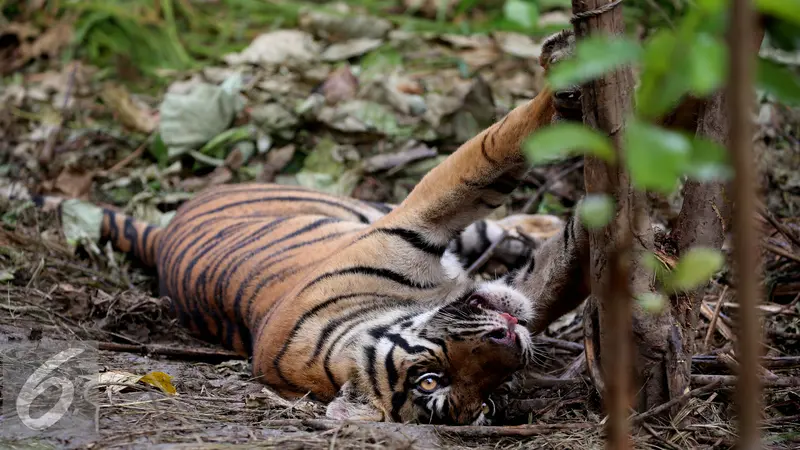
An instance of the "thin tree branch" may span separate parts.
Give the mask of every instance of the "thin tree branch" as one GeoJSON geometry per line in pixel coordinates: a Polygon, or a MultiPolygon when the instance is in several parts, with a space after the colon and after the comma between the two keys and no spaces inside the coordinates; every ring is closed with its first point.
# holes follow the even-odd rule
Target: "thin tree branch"
{"type": "Polygon", "coordinates": [[[733,196],[735,205],[733,218],[734,240],[734,258],[737,276],[737,295],[741,308],[739,317],[738,352],[741,369],[736,384],[739,442],[740,448],[760,448],[760,435],[759,426],[761,411],[761,381],[758,376],[758,360],[761,343],[758,304],[761,296],[757,278],[759,271],[758,233],[754,219],[756,210],[755,177],[752,149],[752,126],[750,116],[753,108],[752,77],[754,59],[751,49],[755,32],[755,18],[749,0],[732,0],[732,9],[729,21],[728,40],[729,51],[728,112],[730,123],[730,147],[735,173],[733,196]]]}
{"type": "Polygon", "coordinates": [[[800,238],[790,229],[785,225],[779,221],[777,219],[763,204],[759,204],[759,211],[760,215],[764,218],[778,231],[791,241],[795,246],[800,247],[800,238]]]}

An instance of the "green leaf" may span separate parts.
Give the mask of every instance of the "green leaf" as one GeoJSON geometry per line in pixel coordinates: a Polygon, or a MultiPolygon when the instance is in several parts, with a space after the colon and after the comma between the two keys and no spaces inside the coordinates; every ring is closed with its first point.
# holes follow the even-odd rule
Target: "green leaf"
{"type": "Polygon", "coordinates": [[[204,83],[197,85],[187,93],[167,93],[159,108],[160,113],[159,130],[161,138],[168,149],[168,155],[171,160],[177,158],[191,150],[199,148],[213,138],[227,129],[244,106],[244,101],[238,93],[242,83],[241,75],[237,73],[228,78],[219,86],[204,83]]]}
{"type": "Polygon", "coordinates": [[[759,58],[757,68],[757,82],[759,87],[780,101],[788,105],[793,106],[800,105],[800,78],[786,66],[764,58],[759,58]]]}
{"type": "Polygon", "coordinates": [[[569,58],[554,65],[548,76],[548,81],[553,89],[561,89],[588,81],[599,77],[621,66],[636,62],[642,57],[642,49],[638,41],[625,37],[612,37],[600,35],[588,37],[577,42],[574,55],[569,58]]]}
{"type": "Polygon", "coordinates": [[[717,14],[723,12],[728,5],[728,0],[697,0],[697,6],[704,12],[708,14],[717,14]]]}
{"type": "Polygon", "coordinates": [[[520,0],[507,0],[504,5],[503,12],[506,19],[515,23],[527,29],[534,29],[537,24],[539,15],[537,6],[533,3],[520,0]]]}
{"type": "Polygon", "coordinates": [[[733,171],[729,159],[729,154],[726,148],[715,142],[704,138],[695,137],[691,139],[691,152],[688,163],[685,168],[685,173],[690,177],[701,182],[712,181],[724,181],[730,179],[733,175],[733,171]]]}
{"type": "Polygon", "coordinates": [[[756,7],[760,12],[793,22],[798,25],[800,25],[800,0],[756,0],[756,7]]]}
{"type": "Polygon", "coordinates": [[[693,289],[702,285],[708,281],[708,279],[722,267],[724,263],[724,258],[720,251],[714,249],[701,247],[694,247],[681,257],[665,283],[668,287],[677,291],[685,291],[693,289]]]}
{"type": "Polygon", "coordinates": [[[681,98],[690,88],[690,81],[686,73],[685,63],[674,57],[679,47],[679,42],[675,32],[668,30],[659,30],[645,43],[642,67],[639,86],[636,91],[636,111],[645,118],[653,119],[661,116],[677,106],[681,98]]]}
{"type": "Polygon", "coordinates": [[[614,148],[609,138],[597,131],[578,123],[559,123],[542,129],[530,135],[522,146],[524,152],[532,164],[540,164],[552,162],[570,155],[583,153],[593,155],[610,162],[615,160],[614,148]]]}
{"type": "Polygon", "coordinates": [[[636,294],[636,300],[640,307],[646,311],[653,314],[657,314],[663,311],[667,303],[665,296],[659,293],[651,292],[636,294]]]}
{"type": "MultiPolygon", "coordinates": [[[[705,33],[695,35],[693,44],[688,47],[688,75],[690,82],[689,87],[691,91],[699,96],[704,96],[710,94],[723,84],[727,67],[727,49],[725,45],[720,39],[705,33]]],[[[684,75],[678,73],[673,76],[684,75]]]]}
{"type": "Polygon", "coordinates": [[[589,229],[596,229],[601,228],[608,224],[614,215],[615,209],[615,204],[613,198],[605,194],[588,194],[585,198],[581,200],[578,206],[578,215],[582,223],[589,229]]]}
{"type": "Polygon", "coordinates": [[[166,167],[168,160],[168,149],[161,138],[160,133],[156,133],[154,138],[148,148],[149,153],[155,158],[160,167],[166,167]]]}
{"type": "Polygon", "coordinates": [[[251,140],[255,138],[257,129],[250,125],[246,125],[240,127],[228,129],[215,136],[199,149],[199,153],[212,157],[224,159],[227,155],[234,144],[244,140],[251,140]]]}
{"type": "Polygon", "coordinates": [[[627,124],[625,134],[625,161],[633,182],[638,188],[655,191],[665,194],[672,193],[690,158],[691,150],[690,140],[683,135],[648,123],[632,117],[627,124]]]}
{"type": "Polygon", "coordinates": [[[102,209],[90,203],[75,199],[68,199],[61,203],[63,233],[69,246],[74,247],[83,241],[91,244],[96,243],[100,240],[101,234],[101,227],[103,219],[103,213],[102,209]]]}

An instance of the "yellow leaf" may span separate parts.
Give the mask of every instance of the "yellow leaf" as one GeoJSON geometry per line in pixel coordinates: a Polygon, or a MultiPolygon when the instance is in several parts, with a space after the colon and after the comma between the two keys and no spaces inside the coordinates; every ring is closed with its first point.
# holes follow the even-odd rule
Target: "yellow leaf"
{"type": "Polygon", "coordinates": [[[139,381],[156,387],[160,389],[164,392],[168,394],[173,395],[177,393],[176,389],[171,382],[172,377],[166,373],[158,371],[154,371],[147,374],[142,377],[139,381]]]}

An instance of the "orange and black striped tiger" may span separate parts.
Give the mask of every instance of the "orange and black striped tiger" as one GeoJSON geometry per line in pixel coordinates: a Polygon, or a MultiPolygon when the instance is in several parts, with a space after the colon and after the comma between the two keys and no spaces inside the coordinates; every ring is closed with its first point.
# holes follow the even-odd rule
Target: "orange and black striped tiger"
{"type": "MultiPolygon", "coordinates": [[[[211,188],[181,206],[168,226],[160,229],[104,208],[101,234],[116,246],[157,269],[161,295],[170,297],[172,311],[182,324],[201,337],[252,356],[253,374],[285,397],[311,396],[327,403],[329,417],[458,424],[483,423],[488,396],[529,361],[532,353],[531,330],[538,331],[548,314],[525,296],[543,295],[530,280],[549,276],[547,267],[533,262],[529,249],[507,249],[519,267],[504,279],[479,283],[468,277],[457,258],[487,247],[505,224],[482,220],[516,188],[528,168],[519,146],[530,133],[580,108],[573,90],[555,93],[547,89],[463,145],[423,179],[399,206],[376,204],[318,193],[304,188],[264,184],[243,184],[211,188]]],[[[570,221],[562,232],[545,245],[556,264],[567,264],[558,252],[567,251],[578,224],[570,221]]],[[[558,44],[558,36],[547,43],[541,60],[546,68],[558,44]]]]}

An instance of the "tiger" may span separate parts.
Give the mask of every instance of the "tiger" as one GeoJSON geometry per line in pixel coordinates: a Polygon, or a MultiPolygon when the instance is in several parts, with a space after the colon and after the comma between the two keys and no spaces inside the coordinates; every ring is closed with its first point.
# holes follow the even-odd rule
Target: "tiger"
{"type": "MultiPolygon", "coordinates": [[[[203,191],[179,207],[173,219],[164,227],[148,224],[108,208],[95,207],[102,216],[100,235],[117,249],[156,269],[160,295],[170,299],[170,312],[195,335],[251,358],[253,377],[288,399],[308,397],[327,404],[326,416],[337,419],[407,422],[458,425],[488,423],[490,394],[530,363],[534,351],[532,337],[558,315],[558,297],[570,289],[575,263],[583,228],[571,217],[564,223],[553,217],[516,215],[499,222],[486,219],[520,183],[529,168],[520,146],[525,138],[545,126],[580,115],[580,89],[571,88],[556,92],[545,86],[535,97],[471,139],[423,177],[401,204],[391,205],[326,194],[297,186],[253,183],[222,185],[203,191]],[[502,277],[481,282],[467,275],[465,265],[471,256],[498,242],[504,230],[526,226],[545,230],[535,258],[533,246],[501,243],[499,253],[513,269],[502,277]]],[[[547,70],[570,44],[568,36],[559,33],[545,41],[539,63],[547,70]]],[[[37,197],[36,202],[60,202],[56,199],[37,197]]]]}

